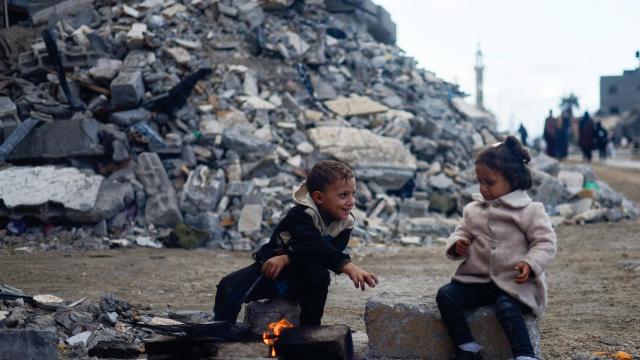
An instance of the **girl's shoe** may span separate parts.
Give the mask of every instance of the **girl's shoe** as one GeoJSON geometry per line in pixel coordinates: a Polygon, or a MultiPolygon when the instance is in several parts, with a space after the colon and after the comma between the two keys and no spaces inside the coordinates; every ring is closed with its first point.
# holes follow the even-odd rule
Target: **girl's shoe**
{"type": "Polygon", "coordinates": [[[480,354],[461,350],[462,349],[458,349],[457,348],[455,356],[451,359],[454,360],[482,360],[482,358],[480,354]]]}

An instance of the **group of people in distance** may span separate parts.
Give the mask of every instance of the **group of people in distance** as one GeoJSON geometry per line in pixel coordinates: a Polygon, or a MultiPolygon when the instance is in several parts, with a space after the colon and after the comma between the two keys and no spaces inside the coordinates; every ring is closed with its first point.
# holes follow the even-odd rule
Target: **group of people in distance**
{"type": "MultiPolygon", "coordinates": [[[[546,118],[543,136],[546,144],[546,155],[562,160],[567,157],[569,144],[571,138],[572,120],[571,112],[565,111],[557,118],[553,116],[552,110],[549,110],[549,116],[546,118]]],[[[600,121],[594,121],[587,111],[583,116],[577,120],[577,141],[583,155],[585,161],[590,162],[592,158],[592,150],[598,150],[600,160],[605,160],[607,156],[607,146],[609,142],[609,135],[606,129],[602,125],[600,121]]]]}
{"type": "MultiPolygon", "coordinates": [[[[528,312],[541,317],[546,307],[545,270],[553,260],[556,252],[556,236],[543,204],[531,200],[526,191],[533,185],[529,167],[531,160],[528,152],[514,136],[508,136],[504,141],[487,147],[476,157],[475,168],[480,190],[464,208],[461,222],[448,240],[445,256],[460,263],[451,281],[440,288],[436,297],[437,305],[455,347],[454,360],[481,359],[482,344],[475,342],[463,311],[487,305],[495,305],[496,314],[510,343],[512,354],[516,360],[537,359],[522,315],[528,312]]],[[[214,307],[214,320],[235,322],[243,303],[281,296],[298,300],[301,307],[300,326],[320,325],[330,282],[329,270],[347,275],[357,288],[375,287],[379,282],[376,275],[355,265],[344,251],[355,223],[352,210],[355,205],[356,181],[353,170],[339,161],[325,160],[315,164],[304,181],[293,193],[294,205],[277,225],[268,242],[253,254],[253,264],[224,276],[218,284],[214,307]]]]}

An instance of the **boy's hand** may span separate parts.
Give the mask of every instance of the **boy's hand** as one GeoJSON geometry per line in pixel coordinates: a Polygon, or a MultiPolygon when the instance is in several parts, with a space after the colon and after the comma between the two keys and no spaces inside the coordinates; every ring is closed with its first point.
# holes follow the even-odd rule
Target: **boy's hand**
{"type": "Polygon", "coordinates": [[[365,289],[365,284],[372,288],[378,283],[377,277],[372,273],[370,273],[358,267],[352,263],[350,261],[342,267],[341,272],[347,274],[353,282],[356,288],[360,288],[363,292],[365,289]]]}
{"type": "Polygon", "coordinates": [[[470,241],[465,239],[460,239],[456,241],[455,246],[455,252],[458,256],[462,257],[467,256],[469,249],[470,245],[470,241]]]}
{"type": "Polygon", "coordinates": [[[521,284],[527,281],[529,278],[531,270],[529,265],[525,262],[520,261],[517,265],[516,265],[514,269],[518,271],[519,275],[516,277],[515,282],[521,284]]]}
{"type": "Polygon", "coordinates": [[[261,270],[267,278],[273,280],[277,278],[282,270],[286,266],[290,264],[289,259],[287,255],[279,255],[271,258],[266,261],[263,265],[261,270]]]}

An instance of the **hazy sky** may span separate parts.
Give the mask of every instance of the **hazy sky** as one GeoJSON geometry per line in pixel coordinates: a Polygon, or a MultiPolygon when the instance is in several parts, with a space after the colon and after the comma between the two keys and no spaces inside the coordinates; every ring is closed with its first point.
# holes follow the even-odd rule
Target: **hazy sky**
{"type": "Polygon", "coordinates": [[[511,0],[374,0],[388,10],[397,25],[398,44],[410,56],[416,58],[421,66],[445,80],[458,83],[463,91],[471,95],[466,100],[475,103],[475,54],[479,42],[484,56],[484,105],[496,114],[500,129],[515,129],[522,121],[532,135],[541,135],[543,120],[552,108],[557,115],[560,98],[573,91],[579,98],[582,111],[596,111],[599,107],[599,76],[604,75],[620,75],[623,70],[639,67],[634,51],[640,50],[640,0],[539,0],[533,1],[511,0]]]}

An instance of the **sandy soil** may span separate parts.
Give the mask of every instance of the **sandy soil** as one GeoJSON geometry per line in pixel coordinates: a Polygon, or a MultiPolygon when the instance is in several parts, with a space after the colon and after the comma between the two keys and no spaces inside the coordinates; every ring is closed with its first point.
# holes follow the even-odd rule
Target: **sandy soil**
{"type": "MultiPolygon", "coordinates": [[[[621,350],[640,357],[640,236],[640,222],[624,222],[612,224],[607,223],[579,226],[562,226],[558,228],[559,250],[556,260],[548,272],[549,292],[549,308],[542,322],[542,351],[545,359],[570,359],[579,354],[590,354],[596,351],[614,352],[621,350]]],[[[106,292],[111,292],[135,304],[147,304],[153,309],[173,308],[211,311],[216,283],[227,273],[250,263],[250,254],[219,251],[160,249],[129,249],[95,252],[70,252],[26,253],[4,250],[0,251],[0,281],[22,289],[31,294],[50,293],[69,299],[76,299],[86,296],[95,300],[106,292]]],[[[355,330],[355,339],[364,339],[364,306],[368,297],[380,292],[434,296],[438,288],[448,281],[456,265],[442,257],[443,247],[439,245],[431,247],[409,248],[368,247],[357,250],[354,255],[355,263],[378,274],[381,281],[379,286],[363,293],[354,289],[343,275],[332,281],[323,323],[347,323],[355,330]]],[[[640,202],[640,170],[615,169],[595,164],[594,170],[598,176],[636,202],[640,202]]]]}

